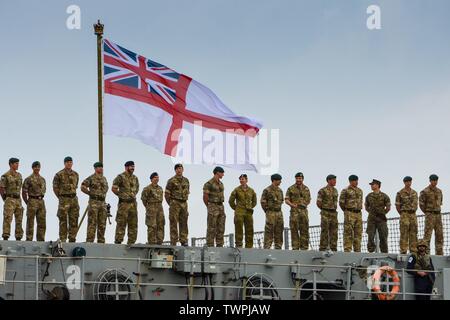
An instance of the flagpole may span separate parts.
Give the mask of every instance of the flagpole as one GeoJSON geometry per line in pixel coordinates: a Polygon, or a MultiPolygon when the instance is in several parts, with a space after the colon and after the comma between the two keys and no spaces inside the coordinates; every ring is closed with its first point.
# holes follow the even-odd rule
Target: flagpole
{"type": "Polygon", "coordinates": [[[102,39],[103,35],[104,25],[100,23],[100,20],[98,20],[97,24],[94,24],[94,32],[97,37],[97,62],[98,84],[98,141],[99,161],[103,163],[103,96],[102,91],[103,93],[102,86],[102,39]]]}

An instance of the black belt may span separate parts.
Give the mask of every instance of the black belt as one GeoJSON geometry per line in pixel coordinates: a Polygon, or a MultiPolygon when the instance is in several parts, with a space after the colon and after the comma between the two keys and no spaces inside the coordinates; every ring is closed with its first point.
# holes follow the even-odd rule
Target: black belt
{"type": "Polygon", "coordinates": [[[136,202],[136,199],[119,199],[119,204],[122,203],[131,203],[136,202]]]}
{"type": "Polygon", "coordinates": [[[76,196],[76,194],[60,194],[60,197],[71,198],[75,198],[76,196]]]}
{"type": "Polygon", "coordinates": [[[440,210],[437,210],[433,211],[425,211],[428,212],[436,214],[438,214],[442,212],[440,210]]]}
{"type": "Polygon", "coordinates": [[[91,195],[89,196],[90,200],[105,201],[105,197],[95,195],[91,195]]]}
{"type": "Polygon", "coordinates": [[[415,210],[401,210],[401,212],[411,213],[415,213],[417,211],[415,210]]]}
{"type": "Polygon", "coordinates": [[[217,204],[223,204],[223,202],[216,202],[208,201],[208,203],[217,204]]]}
{"type": "Polygon", "coordinates": [[[28,198],[31,199],[42,200],[44,197],[44,195],[39,196],[35,196],[29,195],[28,198]]]}
{"type": "Polygon", "coordinates": [[[268,211],[278,211],[276,212],[281,211],[281,207],[279,208],[269,208],[268,211]]]}
{"type": "Polygon", "coordinates": [[[336,213],[337,212],[336,209],[330,209],[322,208],[321,210],[329,212],[333,212],[336,213]]]}
{"type": "Polygon", "coordinates": [[[175,198],[172,198],[172,200],[176,200],[182,202],[186,202],[187,200],[175,198]]]}
{"type": "Polygon", "coordinates": [[[6,197],[7,198],[11,198],[20,199],[20,195],[7,194],[6,197]]]}
{"type": "Polygon", "coordinates": [[[351,209],[347,209],[344,211],[347,211],[355,213],[361,213],[361,210],[351,209]]]}

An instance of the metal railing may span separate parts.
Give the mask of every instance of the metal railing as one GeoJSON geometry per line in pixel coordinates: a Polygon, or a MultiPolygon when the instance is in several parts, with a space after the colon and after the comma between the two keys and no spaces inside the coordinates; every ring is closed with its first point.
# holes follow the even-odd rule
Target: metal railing
{"type": "MultiPolygon", "coordinates": [[[[152,262],[165,261],[161,259],[152,259],[117,257],[91,257],[85,256],[77,258],[81,269],[81,276],[76,280],[58,281],[54,279],[47,281],[40,280],[42,275],[42,266],[50,257],[31,256],[10,256],[6,258],[14,260],[21,259],[30,260],[26,264],[35,266],[35,279],[28,280],[4,279],[2,286],[15,285],[20,284],[34,286],[33,298],[37,300],[46,298],[42,289],[43,285],[67,287],[68,282],[73,287],[71,291],[80,291],[76,298],[83,300],[88,296],[85,291],[98,285],[109,286],[111,291],[100,293],[118,300],[125,296],[128,300],[137,299],[144,299],[141,294],[141,288],[161,288],[168,287],[186,289],[189,300],[194,298],[193,289],[207,288],[247,290],[249,276],[258,275],[267,275],[260,273],[246,274],[245,270],[249,267],[288,267],[305,270],[313,275],[310,280],[299,282],[297,276],[292,275],[293,287],[278,287],[274,281],[271,282],[272,287],[255,287],[259,292],[261,300],[265,298],[264,292],[268,290],[285,291],[292,291],[292,299],[301,299],[300,292],[312,292],[309,296],[303,299],[319,299],[321,293],[338,293],[343,294],[345,300],[354,299],[354,294],[360,294],[359,299],[373,299],[378,294],[389,293],[389,286],[399,285],[400,290],[395,294],[395,299],[404,300],[408,297],[422,295],[440,299],[444,298],[443,294],[435,293],[418,293],[406,291],[406,271],[423,271],[436,274],[436,278],[442,277],[442,270],[407,270],[403,268],[391,268],[397,272],[400,282],[394,283],[389,278],[382,280],[383,292],[375,293],[365,281],[372,276],[367,273],[368,267],[348,265],[323,265],[303,264],[299,263],[257,262],[223,261],[218,260],[213,263],[216,265],[243,268],[243,275],[233,279],[234,284],[228,286],[224,281],[217,284],[196,284],[192,281],[184,283],[176,282],[172,283],[155,281],[147,282],[140,280],[142,265],[151,265],[152,262]],[[84,277],[85,267],[89,262],[94,260],[128,263],[132,263],[136,266],[135,270],[127,270],[126,277],[123,282],[118,282],[117,276],[114,281],[104,280],[100,281],[102,272],[97,280],[88,280],[84,277]],[[342,283],[334,289],[319,287],[320,284],[333,284],[334,282],[329,280],[323,275],[324,270],[340,270],[344,278],[342,283]],[[361,278],[362,284],[355,285],[352,277],[361,271],[367,275],[361,278]],[[120,287],[124,284],[136,290],[124,292],[120,287]],[[311,284],[311,288],[303,287],[307,284],[311,284]],[[358,286],[357,290],[351,287],[358,286]]],[[[194,264],[212,263],[205,260],[188,260],[174,259],[171,263],[186,263],[191,264],[194,270],[194,264]]],[[[53,263],[59,263],[59,261],[74,261],[74,257],[51,257],[53,263]]],[[[243,295],[239,295],[240,300],[248,297],[244,291],[243,295]]],[[[194,277],[194,273],[186,273],[187,277],[194,277]]],[[[94,297],[99,297],[99,292],[92,292],[94,297]]],[[[120,269],[106,269],[105,271],[117,271],[120,269]]],[[[14,270],[6,270],[14,273],[14,270]]],[[[14,294],[9,297],[15,298],[14,294]]]]}
{"type": "MultiPolygon", "coordinates": [[[[389,253],[400,253],[400,249],[399,245],[400,241],[400,217],[387,219],[388,229],[389,229],[388,242],[389,253]]],[[[444,239],[444,255],[450,255],[450,213],[442,213],[442,219],[444,239]]],[[[321,230],[320,225],[316,225],[309,228],[309,248],[312,250],[318,250],[320,242],[320,234],[321,230]]],[[[254,244],[254,248],[263,248],[264,242],[264,231],[254,232],[253,242],[254,244]]],[[[425,215],[417,215],[418,231],[418,240],[424,236],[425,220],[425,215]]],[[[366,231],[367,227],[367,221],[363,221],[363,231],[361,245],[361,252],[367,252],[367,243],[368,239],[366,231]]],[[[343,251],[343,237],[344,223],[339,223],[338,228],[338,251],[343,251]]],[[[285,228],[283,245],[285,249],[291,249],[291,237],[289,228],[285,228]]],[[[206,245],[206,238],[202,237],[203,238],[192,238],[191,240],[192,246],[200,247],[206,245]]],[[[234,247],[234,234],[229,234],[225,235],[224,244],[225,247],[234,247]]]]}

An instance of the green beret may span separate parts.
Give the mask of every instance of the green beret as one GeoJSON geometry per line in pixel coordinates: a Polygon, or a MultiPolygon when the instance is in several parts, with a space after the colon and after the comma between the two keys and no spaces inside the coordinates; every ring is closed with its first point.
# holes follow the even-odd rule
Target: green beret
{"type": "Polygon", "coordinates": [[[123,165],[126,167],[130,166],[134,166],[135,165],[134,161],[128,161],[123,165]]]}
{"type": "Polygon", "coordinates": [[[247,174],[242,174],[239,176],[239,180],[241,178],[249,179],[248,178],[247,174]]]}
{"type": "Polygon", "coordinates": [[[155,177],[159,176],[157,172],[153,172],[150,176],[151,181],[154,177],[155,177]]]}
{"type": "Polygon", "coordinates": [[[405,176],[403,179],[404,182],[411,181],[412,181],[412,177],[408,176],[405,176]]]}
{"type": "Polygon", "coordinates": [[[180,163],[176,164],[175,163],[174,170],[175,170],[181,167],[182,169],[183,167],[184,166],[180,163]]]}
{"type": "Polygon", "coordinates": [[[32,164],[32,168],[34,168],[38,166],[40,167],[41,165],[39,161],[34,161],[32,164]]]}
{"type": "Polygon", "coordinates": [[[304,176],[302,172],[299,172],[295,174],[295,178],[300,177],[304,178],[304,176]]]}
{"type": "Polygon", "coordinates": [[[10,158],[9,160],[9,164],[12,164],[20,162],[19,161],[19,159],[17,158],[10,158]]]}
{"type": "Polygon", "coordinates": [[[326,177],[326,181],[333,180],[331,179],[336,179],[336,176],[332,174],[331,174],[326,177]]]}
{"type": "Polygon", "coordinates": [[[103,163],[101,162],[95,162],[93,166],[95,168],[97,168],[102,167],[103,169],[103,163]]]}
{"type": "Polygon", "coordinates": [[[349,181],[358,181],[359,180],[358,176],[354,175],[350,175],[349,177],[349,181]]]}
{"type": "Polygon", "coordinates": [[[282,180],[282,176],[279,174],[273,174],[271,177],[271,181],[275,181],[282,180]]]}
{"type": "Polygon", "coordinates": [[[373,178],[372,182],[368,183],[371,185],[376,184],[379,186],[381,186],[381,181],[374,179],[373,178]]]}
{"type": "Polygon", "coordinates": [[[72,157],[68,156],[64,158],[64,163],[71,161],[73,161],[72,157]]]}
{"type": "Polygon", "coordinates": [[[222,167],[218,166],[214,168],[213,173],[213,174],[220,173],[224,173],[224,169],[222,167]]]}
{"type": "Polygon", "coordinates": [[[432,174],[431,176],[430,174],[429,180],[432,181],[437,181],[439,179],[437,175],[436,174],[432,174]]]}

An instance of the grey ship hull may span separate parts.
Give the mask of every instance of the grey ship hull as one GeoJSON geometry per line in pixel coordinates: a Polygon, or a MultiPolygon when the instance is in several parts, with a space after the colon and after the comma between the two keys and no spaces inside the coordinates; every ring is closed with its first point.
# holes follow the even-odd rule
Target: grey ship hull
{"type": "MultiPolygon", "coordinates": [[[[189,300],[232,300],[255,299],[291,300],[306,299],[336,299],[361,300],[374,298],[367,285],[368,272],[377,266],[388,265],[396,269],[400,277],[400,291],[394,299],[414,299],[413,277],[405,272],[408,255],[357,253],[251,249],[133,245],[43,242],[0,241],[0,298],[8,300],[40,300],[68,298],[74,300],[141,300],[165,300],[170,299],[189,300]]],[[[450,300],[450,262],[448,257],[431,256],[437,273],[432,298],[450,300]]]]}

